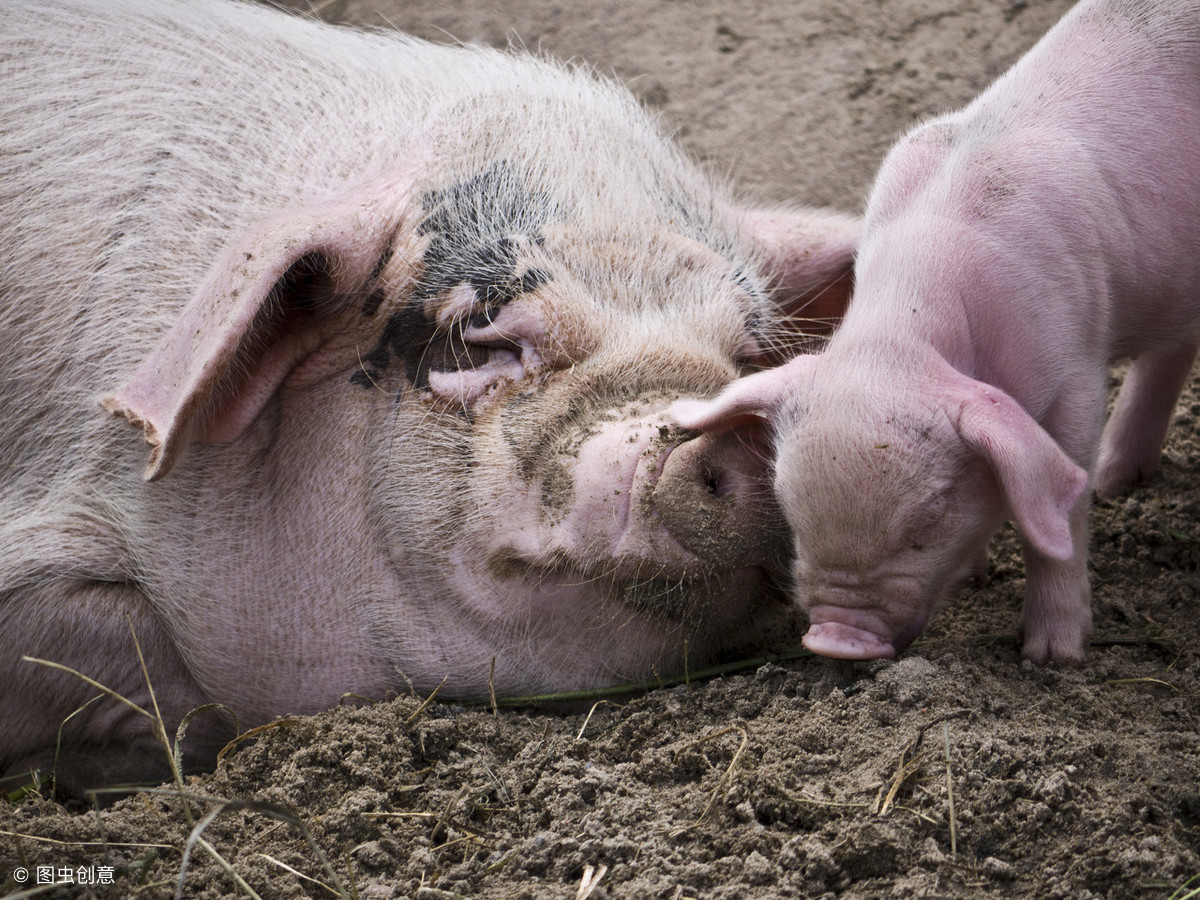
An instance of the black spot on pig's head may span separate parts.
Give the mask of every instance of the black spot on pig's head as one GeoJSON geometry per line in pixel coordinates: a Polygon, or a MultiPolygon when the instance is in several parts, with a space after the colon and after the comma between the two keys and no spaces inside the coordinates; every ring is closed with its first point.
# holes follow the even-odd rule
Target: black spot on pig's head
{"type": "Polygon", "coordinates": [[[420,305],[407,304],[389,316],[376,347],[361,359],[361,364],[351,377],[351,383],[366,388],[379,387],[381,379],[394,361],[403,361],[407,380],[415,386],[428,386],[428,355],[420,351],[434,339],[436,331],[435,324],[426,318],[420,305]]]}
{"type": "Polygon", "coordinates": [[[518,274],[518,260],[522,244],[541,241],[540,230],[547,220],[550,203],[547,195],[529,189],[511,165],[501,160],[480,174],[446,188],[429,191],[421,202],[428,214],[418,227],[418,233],[431,238],[423,260],[424,273],[413,299],[423,302],[462,284],[469,285],[487,308],[501,307],[522,293],[532,290],[551,279],[546,272],[532,268],[518,274]]]}
{"type": "MultiPolygon", "coordinates": [[[[462,353],[441,345],[454,341],[453,329],[438,329],[436,320],[436,299],[463,285],[471,289],[482,308],[471,317],[471,324],[484,325],[512,300],[552,280],[545,270],[521,265],[522,248],[542,243],[540,230],[549,217],[550,201],[548,195],[530,189],[510,162],[500,161],[478,174],[444,188],[428,191],[421,199],[426,214],[416,231],[430,240],[423,256],[419,281],[402,308],[389,317],[378,342],[352,377],[352,383],[366,388],[379,383],[393,363],[403,359],[408,383],[419,389],[428,388],[428,371],[448,360],[470,359],[462,353]]],[[[372,317],[382,304],[380,294],[374,293],[363,303],[363,316],[372,317]]]]}

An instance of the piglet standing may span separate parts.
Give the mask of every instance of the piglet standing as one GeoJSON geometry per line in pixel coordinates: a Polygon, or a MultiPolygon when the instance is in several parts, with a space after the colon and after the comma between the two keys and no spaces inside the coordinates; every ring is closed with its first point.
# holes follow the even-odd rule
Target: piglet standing
{"type": "Polygon", "coordinates": [[[963,576],[980,568],[990,535],[1007,518],[1019,529],[1028,571],[1020,625],[1027,659],[1071,663],[1085,655],[1091,623],[1087,557],[1089,485],[1108,497],[1153,473],[1174,404],[1193,363],[1200,331],[1200,3],[1190,0],[1089,0],[1078,5],[1005,75],[965,109],[918,126],[890,151],[870,196],[849,315],[823,354],[742,379],[710,404],[682,403],[676,410],[684,424],[717,432],[748,416],[766,415],[777,440],[776,489],[795,537],[795,593],[811,617],[805,644],[819,654],[852,659],[890,657],[910,643],[963,576]],[[1122,358],[1134,358],[1106,431],[1104,421],[1109,365],[1122,358]]]}
{"type": "MultiPolygon", "coordinates": [[[[244,726],[336,705],[342,696],[443,688],[443,696],[540,693],[678,673],[776,633],[790,610],[777,573],[787,565],[786,526],[772,496],[766,455],[738,440],[682,432],[666,412],[675,398],[710,396],[783,344],[814,293],[848,280],[858,222],[835,214],[744,209],[678,152],[627,91],[588,72],[536,58],[329,27],[253,4],[180,0],[28,0],[0,4],[0,329],[6,350],[0,388],[0,770],[24,781],[38,765],[76,788],[151,774],[163,755],[144,719],[69,675],[22,659],[25,655],[71,666],[146,707],[150,701],[130,632],[136,632],[170,733],[191,709],[217,702],[244,726]]],[[[205,763],[232,733],[232,716],[210,712],[191,720],[184,754],[205,763]]]]}

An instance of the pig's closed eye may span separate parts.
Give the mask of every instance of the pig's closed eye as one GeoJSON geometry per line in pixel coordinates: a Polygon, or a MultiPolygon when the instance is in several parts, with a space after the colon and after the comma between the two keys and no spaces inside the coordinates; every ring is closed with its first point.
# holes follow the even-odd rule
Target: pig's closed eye
{"type": "Polygon", "coordinates": [[[505,365],[520,359],[521,347],[508,341],[469,341],[451,338],[447,343],[447,351],[444,369],[480,369],[489,366],[505,365]]]}
{"type": "Polygon", "coordinates": [[[482,326],[455,324],[447,332],[436,337],[429,348],[429,384],[434,393],[447,401],[468,404],[486,393],[492,386],[505,381],[514,382],[523,379],[527,367],[536,355],[531,345],[514,334],[505,332],[490,322],[482,326]]]}

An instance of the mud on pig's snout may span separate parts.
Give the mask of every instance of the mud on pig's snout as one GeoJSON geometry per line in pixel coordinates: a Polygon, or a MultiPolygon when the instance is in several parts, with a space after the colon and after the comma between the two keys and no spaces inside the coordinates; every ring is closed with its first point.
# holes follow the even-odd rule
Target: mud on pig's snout
{"type": "Polygon", "coordinates": [[[730,432],[720,435],[701,434],[675,447],[667,457],[651,499],[666,529],[681,546],[725,570],[747,565],[768,565],[784,553],[786,531],[770,485],[770,464],[763,450],[742,435],[730,432]]]}

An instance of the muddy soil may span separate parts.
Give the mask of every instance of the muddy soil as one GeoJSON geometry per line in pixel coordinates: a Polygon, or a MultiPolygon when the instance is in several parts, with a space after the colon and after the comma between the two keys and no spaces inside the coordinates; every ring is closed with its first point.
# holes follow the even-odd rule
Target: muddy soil
{"type": "MultiPolygon", "coordinates": [[[[54,890],[61,897],[170,897],[181,875],[186,897],[250,896],[237,878],[264,897],[453,898],[1061,898],[1165,898],[1200,869],[1200,651],[1196,615],[1200,578],[1200,378],[1194,378],[1175,415],[1160,478],[1124,499],[1098,504],[1092,520],[1096,634],[1088,662],[1078,669],[1037,668],[1021,661],[1014,635],[1025,577],[1014,533],[996,538],[987,586],[965,590],[916,645],[896,661],[856,665],[803,657],[564,712],[470,710],[411,697],[282,723],[232,750],[214,775],[189,780],[191,816],[216,815],[202,835],[231,871],[198,845],[183,865],[190,827],[180,799],[160,792],[135,795],[100,813],[74,813],[41,798],[0,805],[0,896],[35,886],[39,864],[114,882],[54,890]]],[[[335,0],[322,13],[341,21],[395,26],[438,40],[521,41],[552,55],[583,59],[623,79],[674,128],[688,149],[755,199],[858,207],[889,141],[915,119],[963,103],[1023,52],[1070,5],[1068,0],[595,0],[585,6],[541,0],[335,0]]]]}

